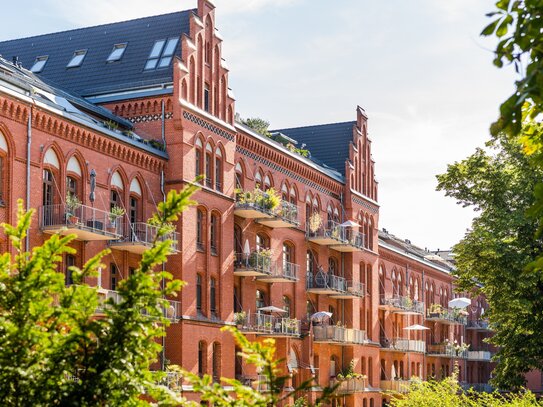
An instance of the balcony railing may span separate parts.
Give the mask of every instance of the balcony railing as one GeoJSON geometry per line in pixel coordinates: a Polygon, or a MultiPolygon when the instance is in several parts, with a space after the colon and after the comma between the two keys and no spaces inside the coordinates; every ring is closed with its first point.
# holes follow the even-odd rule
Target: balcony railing
{"type": "Polygon", "coordinates": [[[257,280],[271,283],[278,282],[295,282],[299,280],[298,276],[299,266],[300,265],[289,262],[284,261],[277,263],[279,264],[274,264],[271,268],[271,273],[267,275],[258,278],[257,280]]]}
{"type": "Polygon", "coordinates": [[[343,395],[365,392],[377,390],[367,386],[368,379],[364,376],[357,378],[352,378],[341,380],[335,379],[330,381],[332,386],[339,385],[336,389],[336,394],[343,395]]]}
{"type": "Polygon", "coordinates": [[[406,393],[409,391],[410,385],[413,382],[409,380],[381,380],[380,382],[380,386],[382,390],[400,393],[406,393]]]}
{"type": "Polygon", "coordinates": [[[386,338],[381,338],[380,344],[382,348],[394,351],[405,352],[415,352],[426,353],[426,342],[419,340],[412,340],[404,338],[395,338],[391,341],[386,338]]]}
{"type": "Polygon", "coordinates": [[[467,325],[467,320],[466,316],[459,314],[459,312],[454,310],[445,308],[440,309],[435,311],[428,310],[426,319],[430,321],[440,322],[441,323],[451,325],[467,325]]]}
{"type": "Polygon", "coordinates": [[[272,263],[270,255],[262,253],[258,251],[253,252],[249,254],[236,253],[235,257],[234,270],[234,275],[239,276],[257,276],[270,275],[272,272],[272,263]]]}
{"type": "Polygon", "coordinates": [[[339,245],[335,244],[331,244],[330,248],[342,252],[353,252],[360,251],[364,248],[364,244],[365,236],[359,232],[350,229],[345,227],[340,227],[341,239],[343,243],[339,245]]]}
{"type": "MultiPolygon", "coordinates": [[[[96,312],[100,314],[105,312],[105,310],[111,305],[108,303],[112,302],[115,304],[119,304],[123,301],[123,297],[117,291],[99,288],[98,290],[99,302],[96,312]]],[[[162,311],[164,317],[172,322],[178,322],[181,317],[181,303],[177,301],[167,300],[167,305],[164,306],[157,304],[157,308],[159,305],[162,311]]],[[[148,313],[146,309],[142,309],[141,312],[144,316],[148,313]]]]}
{"type": "Polygon", "coordinates": [[[460,383],[461,387],[466,391],[473,389],[473,391],[480,392],[492,393],[495,390],[493,386],[488,383],[460,383]]]}
{"type": "Polygon", "coordinates": [[[317,342],[335,343],[342,344],[364,344],[368,342],[366,332],[362,330],[331,325],[317,325],[313,327],[314,341],[317,342]]]}
{"type": "Polygon", "coordinates": [[[269,336],[299,336],[301,331],[301,323],[299,320],[290,318],[277,317],[270,315],[257,313],[255,314],[247,314],[243,321],[237,321],[240,330],[249,333],[254,333],[269,336]]]}
{"type": "Polygon", "coordinates": [[[401,314],[424,314],[424,303],[420,301],[414,300],[409,297],[405,296],[400,296],[398,295],[389,297],[381,295],[380,300],[380,308],[385,309],[401,314]]]}
{"type": "MultiPolygon", "coordinates": [[[[141,222],[131,223],[127,223],[123,229],[123,236],[118,240],[110,244],[117,249],[124,250],[134,253],[139,254],[151,247],[157,238],[158,227],[141,222]]],[[[171,249],[172,253],[176,253],[179,252],[179,233],[173,231],[158,239],[162,241],[167,240],[172,240],[171,249]]]]}
{"type": "Polygon", "coordinates": [[[487,320],[475,319],[469,319],[467,322],[467,329],[473,329],[482,331],[486,331],[490,330],[489,323],[487,320]]]}
{"type": "Polygon", "coordinates": [[[122,216],[115,215],[109,212],[84,205],[78,205],[76,208],[63,204],[41,206],[39,210],[40,227],[45,233],[75,234],[78,240],[88,241],[105,240],[116,240],[122,237],[123,225],[123,220],[122,216]]]}
{"type": "Polygon", "coordinates": [[[478,350],[474,351],[468,351],[467,354],[467,358],[468,360],[477,361],[491,361],[492,355],[493,354],[489,351],[478,350]]]}
{"type": "Polygon", "coordinates": [[[453,345],[449,344],[434,344],[428,346],[428,350],[427,354],[436,356],[452,358],[467,358],[469,352],[466,350],[459,349],[453,345]]]}
{"type": "Polygon", "coordinates": [[[277,207],[272,208],[268,199],[270,195],[261,191],[243,192],[237,195],[234,213],[237,216],[249,219],[258,219],[258,223],[274,228],[291,227],[299,225],[298,214],[298,206],[282,199],[277,207]]]}
{"type": "Polygon", "coordinates": [[[346,279],[342,277],[337,276],[329,272],[324,272],[323,270],[319,270],[314,276],[313,273],[309,272],[306,273],[306,289],[310,292],[322,294],[327,294],[342,293],[347,292],[348,286],[346,279]]]}
{"type": "Polygon", "coordinates": [[[330,221],[325,225],[321,225],[318,229],[314,230],[310,229],[309,225],[307,226],[306,235],[307,240],[322,245],[334,245],[347,243],[346,242],[343,237],[343,229],[339,223],[334,222],[330,221]]]}

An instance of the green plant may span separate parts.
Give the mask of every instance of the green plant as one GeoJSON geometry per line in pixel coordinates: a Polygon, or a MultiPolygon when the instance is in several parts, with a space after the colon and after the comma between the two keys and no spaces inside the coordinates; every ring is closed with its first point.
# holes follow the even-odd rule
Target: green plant
{"type": "Polygon", "coordinates": [[[68,193],[66,196],[65,200],[65,204],[66,212],[68,215],[74,215],[76,210],[80,207],[82,203],[81,202],[75,194],[68,193]]]}
{"type": "Polygon", "coordinates": [[[118,218],[124,216],[125,212],[124,208],[122,208],[116,205],[114,205],[110,210],[109,215],[109,219],[112,224],[115,224],[118,218]]]}
{"type": "Polygon", "coordinates": [[[317,212],[313,212],[310,217],[308,223],[310,232],[312,233],[316,233],[321,227],[323,223],[323,221],[321,215],[317,212]]]}
{"type": "Polygon", "coordinates": [[[117,131],[119,127],[118,123],[114,121],[110,120],[104,122],[104,126],[109,129],[115,131],[117,131]]]}
{"type": "Polygon", "coordinates": [[[429,308],[428,311],[429,313],[433,313],[442,314],[443,312],[443,308],[440,304],[434,303],[432,303],[429,308]]]}
{"type": "Polygon", "coordinates": [[[237,325],[243,325],[246,321],[247,315],[245,311],[242,311],[234,313],[234,323],[237,325]]]}

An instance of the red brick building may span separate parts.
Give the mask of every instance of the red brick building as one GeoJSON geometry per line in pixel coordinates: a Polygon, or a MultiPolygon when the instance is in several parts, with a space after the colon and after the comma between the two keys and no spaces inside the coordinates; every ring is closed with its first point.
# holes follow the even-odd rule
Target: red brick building
{"type": "Polygon", "coordinates": [[[449,375],[457,362],[461,381],[484,390],[491,373],[491,352],[481,340],[490,333],[483,314],[486,304],[476,297],[464,312],[449,307],[455,296],[450,262],[379,229],[378,191],[365,110],[357,106],[351,122],[277,130],[264,137],[236,121],[234,96],[228,86],[228,69],[221,55],[222,38],[215,26],[215,9],[211,1],[199,0],[198,9],[0,43],[0,54],[18,57],[12,62],[0,59],[0,220],[14,222],[17,198],[23,198],[29,207],[40,208],[29,238],[31,246],[63,228],[78,235],[76,256],[66,256],[65,265],[80,264],[108,245],[113,250],[97,283],[105,295],[114,296],[117,282],[127,276],[153,238],[153,227],[145,223],[168,189],[180,189],[202,174],[201,189],[195,197],[199,204],[184,213],[177,226],[176,251],[165,267],[188,284],[170,306],[172,325],[168,328],[161,363],[179,364],[192,371],[256,382],[259,374],[236,357],[233,339],[219,330],[226,324],[237,324],[252,339],[275,337],[278,351],[292,377],[292,386],[313,376],[321,387],[340,380],[338,404],[369,407],[382,405],[381,390],[401,390],[409,378],[449,375]],[[339,379],[351,362],[364,379],[339,379]],[[312,155],[304,158],[293,146],[306,144],[312,155]],[[83,203],[75,210],[65,198],[74,195],[83,203]],[[281,196],[280,202],[270,203],[271,188],[281,196]],[[116,206],[125,209],[125,216],[114,215],[116,206]]]}

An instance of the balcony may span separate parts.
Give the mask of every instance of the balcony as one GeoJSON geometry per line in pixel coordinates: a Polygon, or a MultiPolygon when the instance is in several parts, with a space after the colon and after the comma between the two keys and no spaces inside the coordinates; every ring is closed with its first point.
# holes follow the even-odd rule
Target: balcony
{"type": "Polygon", "coordinates": [[[471,319],[467,321],[467,325],[466,329],[470,330],[474,330],[482,332],[487,332],[491,331],[490,327],[489,326],[489,321],[485,320],[478,319],[476,320],[471,319]]]}
{"type": "Polygon", "coordinates": [[[467,319],[465,315],[460,314],[461,311],[444,308],[436,304],[432,304],[428,310],[426,319],[429,321],[437,322],[448,325],[467,325],[467,319]]]}
{"type": "MultiPolygon", "coordinates": [[[[118,240],[111,243],[111,247],[137,254],[142,254],[143,252],[151,247],[157,238],[158,227],[139,222],[138,223],[126,224],[124,228],[122,237],[118,240]]],[[[159,240],[172,240],[171,251],[173,253],[179,253],[179,233],[173,231],[162,237],[159,240]]]]}
{"type": "Polygon", "coordinates": [[[306,237],[308,241],[321,245],[327,246],[334,245],[342,245],[346,243],[342,237],[343,233],[343,228],[337,223],[331,221],[326,225],[321,225],[318,227],[312,228],[308,225],[306,233],[306,237]]]}
{"type": "Polygon", "coordinates": [[[361,283],[349,281],[346,281],[346,291],[341,291],[330,295],[331,298],[342,299],[346,299],[363,298],[365,295],[365,285],[361,283]]]}
{"type": "Polygon", "coordinates": [[[399,393],[407,393],[409,390],[410,386],[412,382],[411,380],[381,380],[380,382],[380,386],[382,390],[387,391],[399,393]]]}
{"type": "Polygon", "coordinates": [[[381,338],[380,345],[381,343],[382,350],[386,351],[407,352],[413,352],[426,353],[426,342],[419,340],[413,340],[402,338],[395,338],[391,341],[388,340],[388,338],[381,338]]]}
{"type": "Polygon", "coordinates": [[[337,386],[335,393],[339,395],[347,395],[364,392],[374,392],[379,390],[368,386],[367,385],[367,380],[366,376],[359,376],[361,377],[339,380],[335,379],[330,381],[331,386],[337,386]]]}
{"type": "Polygon", "coordinates": [[[298,213],[298,207],[294,204],[282,200],[278,208],[272,211],[273,217],[267,218],[257,219],[257,223],[264,225],[271,228],[282,228],[295,227],[299,226],[298,213]]]}
{"type": "Polygon", "coordinates": [[[312,327],[315,342],[322,343],[327,343],[344,345],[357,344],[366,344],[368,341],[366,331],[351,328],[347,328],[333,325],[316,325],[312,327]]]}
{"type": "Polygon", "coordinates": [[[236,322],[241,332],[263,335],[273,337],[296,337],[300,335],[301,329],[301,323],[299,320],[290,318],[276,317],[272,315],[258,313],[256,314],[248,314],[243,318],[239,318],[236,322]]]}
{"type": "Polygon", "coordinates": [[[346,293],[348,288],[347,282],[345,278],[337,276],[329,272],[324,272],[323,270],[319,270],[314,276],[311,272],[306,273],[306,288],[309,293],[334,295],[337,294],[346,293]]]}
{"type": "Polygon", "coordinates": [[[266,252],[255,251],[250,254],[237,253],[235,256],[234,269],[234,275],[242,277],[252,277],[267,276],[272,274],[272,264],[270,255],[266,252]]]}
{"type": "Polygon", "coordinates": [[[75,234],[77,240],[88,241],[103,241],[116,240],[122,237],[123,225],[123,217],[91,207],[79,204],[76,208],[63,204],[41,206],[39,209],[40,229],[45,233],[51,234],[58,233],[62,235],[75,234]]]}
{"type": "Polygon", "coordinates": [[[283,200],[276,196],[272,196],[258,189],[251,192],[243,192],[237,194],[234,215],[247,219],[256,219],[258,223],[273,228],[297,227],[299,225],[298,216],[298,209],[296,205],[283,200]],[[280,200],[278,206],[276,199],[280,200]]]}
{"type": "Polygon", "coordinates": [[[451,358],[458,358],[465,359],[468,355],[468,351],[463,348],[459,346],[456,346],[452,344],[434,344],[428,346],[428,350],[427,354],[431,356],[451,358]]]}
{"type": "Polygon", "coordinates": [[[413,300],[409,297],[405,296],[397,296],[387,297],[382,295],[380,298],[380,303],[379,308],[385,310],[400,314],[411,315],[424,315],[424,303],[419,301],[413,300]]]}
{"type": "Polygon", "coordinates": [[[467,351],[467,359],[470,361],[483,361],[490,362],[492,357],[492,353],[489,351],[477,350],[479,351],[467,351]]]}
{"type": "MultiPolygon", "coordinates": [[[[111,305],[107,303],[111,301],[115,304],[120,304],[123,300],[123,298],[117,291],[99,288],[98,289],[99,304],[96,310],[96,314],[104,314],[105,310],[111,305]]],[[[172,322],[178,322],[181,318],[181,306],[180,302],[171,300],[167,300],[168,304],[167,306],[161,306],[163,314],[165,318],[172,322]]],[[[142,309],[141,313],[146,316],[147,310],[142,309]]]]}
{"type": "Polygon", "coordinates": [[[364,240],[365,236],[359,232],[345,228],[346,227],[341,227],[341,236],[343,243],[338,245],[339,244],[333,244],[329,247],[332,249],[341,252],[359,252],[363,250],[364,244],[364,240]]]}
{"type": "Polygon", "coordinates": [[[298,277],[299,265],[284,261],[271,267],[271,273],[257,278],[259,279],[257,280],[269,283],[282,282],[296,282],[300,279],[298,277]]]}

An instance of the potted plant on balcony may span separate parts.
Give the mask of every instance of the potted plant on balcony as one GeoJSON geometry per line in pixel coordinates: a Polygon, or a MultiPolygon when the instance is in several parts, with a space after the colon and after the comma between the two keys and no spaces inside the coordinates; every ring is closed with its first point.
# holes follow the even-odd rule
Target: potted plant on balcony
{"type": "Polygon", "coordinates": [[[308,222],[308,226],[309,230],[313,235],[321,228],[322,224],[322,218],[318,212],[314,212],[310,217],[308,222]]]}
{"type": "Polygon", "coordinates": [[[288,333],[296,334],[298,331],[298,323],[299,321],[295,318],[286,318],[285,321],[285,327],[288,333]]]}
{"type": "Polygon", "coordinates": [[[77,209],[81,207],[81,202],[76,195],[70,193],[66,195],[65,204],[65,214],[67,222],[71,224],[76,224],[80,221],[76,214],[77,209]]]}
{"type": "Polygon", "coordinates": [[[126,211],[122,208],[116,205],[114,205],[111,209],[109,215],[108,214],[109,220],[109,227],[111,232],[115,232],[117,227],[117,222],[120,217],[124,216],[125,212],[126,211]]]}
{"type": "Polygon", "coordinates": [[[246,319],[247,315],[245,311],[242,311],[234,313],[234,322],[237,326],[238,328],[242,328],[246,322],[246,319]]]}
{"type": "Polygon", "coordinates": [[[443,307],[439,304],[434,303],[432,304],[431,304],[428,310],[428,317],[433,318],[438,318],[442,315],[443,311],[443,307]]]}
{"type": "Polygon", "coordinates": [[[252,253],[251,252],[250,261],[250,265],[264,272],[271,272],[271,263],[272,253],[270,249],[261,249],[252,253]]]}

